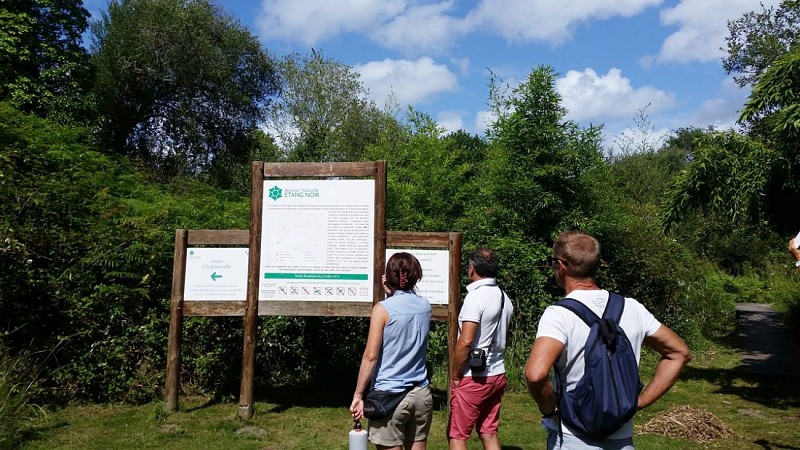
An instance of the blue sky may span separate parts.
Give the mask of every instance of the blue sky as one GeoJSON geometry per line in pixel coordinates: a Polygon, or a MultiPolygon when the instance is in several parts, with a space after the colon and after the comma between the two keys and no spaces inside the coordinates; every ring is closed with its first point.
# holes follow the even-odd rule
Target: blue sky
{"type": "MultiPolygon", "coordinates": [[[[402,106],[409,104],[427,113],[450,132],[459,129],[482,135],[490,118],[487,108],[489,69],[513,87],[539,65],[549,65],[559,74],[557,88],[569,113],[566,117],[582,125],[603,124],[606,144],[611,145],[623,132],[630,136],[636,114],[643,109],[655,131],[653,139],[681,126],[732,128],[749,91],[738,88],[722,67],[728,20],[738,19],[745,11],[762,9],[756,0],[482,0],[470,1],[376,0],[218,0],[218,4],[258,36],[268,52],[278,56],[296,52],[307,53],[313,48],[356,69],[372,99],[381,107],[392,93],[402,106]]],[[[97,15],[106,2],[88,0],[85,6],[97,15]]],[[[763,0],[765,6],[777,5],[779,0],[763,0]]]]}

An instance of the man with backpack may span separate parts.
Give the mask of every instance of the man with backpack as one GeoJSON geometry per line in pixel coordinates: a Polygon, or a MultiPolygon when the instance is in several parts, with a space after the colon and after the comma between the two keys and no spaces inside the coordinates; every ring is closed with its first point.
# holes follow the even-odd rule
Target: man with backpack
{"type": "Polygon", "coordinates": [[[594,280],[600,265],[600,244],[593,236],[582,232],[565,232],[558,235],[547,263],[552,267],[557,284],[566,292],[566,299],[548,307],[541,317],[536,338],[525,367],[525,375],[528,389],[543,416],[542,423],[548,433],[547,449],[632,449],[633,416],[637,410],[648,407],[670,389],[691,357],[689,349],[678,335],[662,324],[638,301],[611,293],[598,287],[594,280]],[[638,366],[642,344],[662,355],[652,381],[643,389],[639,379],[638,366]],[[549,378],[551,368],[555,369],[552,383],[549,378]]]}

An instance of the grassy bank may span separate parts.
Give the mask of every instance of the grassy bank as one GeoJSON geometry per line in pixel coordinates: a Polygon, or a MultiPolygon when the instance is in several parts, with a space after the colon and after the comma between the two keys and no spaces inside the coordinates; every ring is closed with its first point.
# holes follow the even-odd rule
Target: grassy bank
{"type": "MultiPolygon", "coordinates": [[[[347,449],[347,432],[351,424],[346,406],[349,400],[349,392],[338,392],[319,387],[261,393],[265,399],[257,403],[254,419],[243,421],[237,419],[238,405],[234,402],[215,402],[200,398],[183,398],[180,412],[167,416],[162,413],[162,403],[154,403],[142,406],[112,405],[74,406],[52,412],[35,427],[36,435],[21,446],[25,449],[136,449],[153,448],[176,449],[347,449]]],[[[729,437],[705,443],[653,434],[640,434],[634,437],[637,449],[703,449],[707,448],[734,449],[788,449],[800,447],[800,389],[795,381],[748,377],[734,371],[739,359],[733,351],[723,346],[698,354],[670,393],[650,409],[640,412],[636,419],[637,433],[652,419],[661,417],[671,408],[685,405],[710,413],[733,431],[729,437]]],[[[501,441],[505,450],[537,449],[544,447],[545,436],[539,426],[533,403],[516,380],[504,401],[501,424],[501,441]]],[[[439,400],[428,448],[436,450],[446,448],[445,427],[447,417],[442,391],[437,391],[439,400]]],[[[652,373],[653,359],[650,355],[643,363],[643,378],[652,373]]],[[[470,449],[481,448],[474,437],[470,449]]]]}

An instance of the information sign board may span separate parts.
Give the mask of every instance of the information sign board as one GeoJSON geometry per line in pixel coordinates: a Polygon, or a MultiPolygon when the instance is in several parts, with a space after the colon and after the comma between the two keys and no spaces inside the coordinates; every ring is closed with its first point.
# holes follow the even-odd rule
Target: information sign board
{"type": "Polygon", "coordinates": [[[184,293],[184,301],[246,301],[248,256],[249,248],[206,248],[187,248],[184,293]]]}
{"type": "Polygon", "coordinates": [[[306,180],[266,179],[264,183],[263,203],[259,300],[348,301],[373,302],[374,239],[375,233],[375,179],[306,180]]]}
{"type": "Polygon", "coordinates": [[[397,249],[387,248],[386,255],[387,262],[393,254],[400,252],[406,252],[415,256],[420,262],[423,272],[423,277],[417,284],[416,290],[417,294],[428,299],[432,305],[448,305],[449,299],[449,250],[417,249],[397,249]]]}

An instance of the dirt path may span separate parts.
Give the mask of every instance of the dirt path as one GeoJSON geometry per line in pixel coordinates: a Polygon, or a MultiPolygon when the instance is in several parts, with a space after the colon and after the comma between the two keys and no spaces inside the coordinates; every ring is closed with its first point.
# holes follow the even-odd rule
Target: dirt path
{"type": "Polygon", "coordinates": [[[785,376],[789,377],[800,378],[800,344],[797,340],[797,334],[793,335],[786,323],[785,315],[767,305],[750,303],[739,303],[736,308],[738,327],[738,339],[739,347],[742,351],[742,359],[736,370],[751,374],[785,376]]]}

